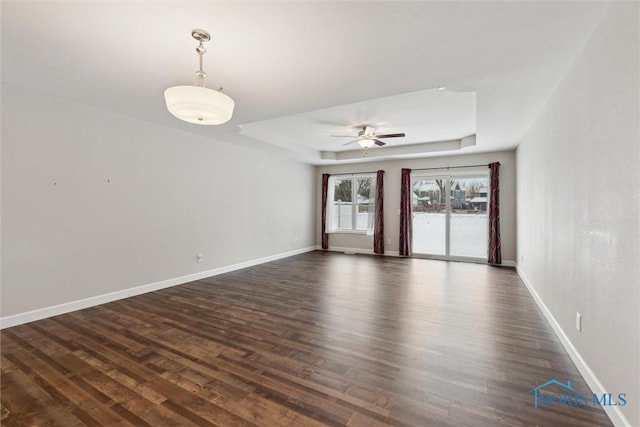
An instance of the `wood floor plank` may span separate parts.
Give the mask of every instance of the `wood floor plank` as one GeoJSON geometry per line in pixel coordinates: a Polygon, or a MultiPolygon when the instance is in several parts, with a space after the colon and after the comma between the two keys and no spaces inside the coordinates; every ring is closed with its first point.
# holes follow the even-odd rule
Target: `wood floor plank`
{"type": "Polygon", "coordinates": [[[2,385],[2,394],[3,407],[7,411],[3,414],[2,425],[38,425],[53,424],[57,425],[80,426],[84,424],[68,411],[67,407],[54,399],[26,374],[18,369],[9,373],[3,374],[1,379],[2,385]]]}
{"type": "Polygon", "coordinates": [[[168,426],[185,425],[222,426],[368,426],[516,426],[539,425],[568,426],[607,426],[611,424],[601,407],[543,406],[535,409],[530,389],[551,379],[571,380],[575,389],[587,392],[588,388],[514,270],[483,265],[415,259],[350,255],[317,251],[3,330],[1,334],[1,425],[6,426],[44,425],[61,426],[102,425],[168,426]]]}

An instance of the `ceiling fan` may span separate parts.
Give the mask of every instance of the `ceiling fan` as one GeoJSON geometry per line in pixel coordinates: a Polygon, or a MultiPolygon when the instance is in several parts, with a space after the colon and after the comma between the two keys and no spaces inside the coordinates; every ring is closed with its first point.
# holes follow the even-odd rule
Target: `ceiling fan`
{"type": "Polygon", "coordinates": [[[405,133],[386,134],[380,135],[376,135],[374,127],[367,126],[363,126],[361,130],[359,131],[357,136],[349,135],[330,135],[333,137],[342,137],[357,138],[342,145],[345,146],[353,143],[358,142],[361,147],[366,149],[374,145],[383,146],[387,144],[379,139],[386,138],[405,137],[405,133]]]}

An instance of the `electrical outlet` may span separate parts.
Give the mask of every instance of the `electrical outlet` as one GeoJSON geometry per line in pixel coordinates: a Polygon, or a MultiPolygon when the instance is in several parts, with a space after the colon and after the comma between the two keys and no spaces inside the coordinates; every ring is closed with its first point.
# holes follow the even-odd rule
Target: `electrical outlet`
{"type": "Polygon", "coordinates": [[[298,243],[298,238],[296,237],[295,236],[292,240],[292,242],[294,245],[298,243]]]}
{"type": "Polygon", "coordinates": [[[520,258],[520,264],[523,264],[523,261],[524,257],[521,253],[520,258]]]}
{"type": "Polygon", "coordinates": [[[387,238],[387,244],[391,244],[391,238],[387,238]]]}
{"type": "Polygon", "coordinates": [[[578,312],[576,312],[576,329],[579,331],[581,331],[581,314],[578,312]]]}
{"type": "Polygon", "coordinates": [[[203,254],[199,253],[201,254],[197,254],[196,258],[196,262],[198,263],[202,263],[203,261],[203,254]]]}

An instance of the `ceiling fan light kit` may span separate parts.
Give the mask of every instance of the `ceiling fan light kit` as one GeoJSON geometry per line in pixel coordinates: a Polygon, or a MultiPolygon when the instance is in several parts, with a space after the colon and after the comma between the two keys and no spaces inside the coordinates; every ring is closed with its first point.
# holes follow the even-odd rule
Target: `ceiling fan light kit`
{"type": "Polygon", "coordinates": [[[167,108],[172,115],[186,122],[203,125],[217,125],[225,123],[231,119],[235,105],[234,101],[230,97],[218,90],[210,89],[205,87],[205,79],[207,75],[203,69],[203,56],[206,51],[202,43],[209,41],[211,37],[206,30],[194,29],[191,36],[199,42],[196,52],[199,56],[199,68],[196,72],[196,83],[192,86],[174,86],[165,90],[164,95],[167,108]]]}
{"type": "Polygon", "coordinates": [[[367,149],[374,145],[375,141],[372,139],[359,139],[358,142],[361,147],[365,149],[367,149]]]}

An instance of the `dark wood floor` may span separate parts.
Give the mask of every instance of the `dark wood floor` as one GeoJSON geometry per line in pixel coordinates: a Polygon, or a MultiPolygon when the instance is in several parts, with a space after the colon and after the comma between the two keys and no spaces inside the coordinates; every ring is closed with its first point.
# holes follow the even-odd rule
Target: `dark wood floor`
{"type": "Polygon", "coordinates": [[[2,426],[53,425],[63,426],[98,425],[172,426],[176,425],[261,426],[394,426],[611,425],[603,410],[594,407],[544,406],[534,410],[531,389],[553,378],[565,382],[570,378],[576,390],[589,390],[513,270],[463,263],[314,252],[4,330],[1,335],[2,363],[2,426]]]}

